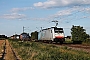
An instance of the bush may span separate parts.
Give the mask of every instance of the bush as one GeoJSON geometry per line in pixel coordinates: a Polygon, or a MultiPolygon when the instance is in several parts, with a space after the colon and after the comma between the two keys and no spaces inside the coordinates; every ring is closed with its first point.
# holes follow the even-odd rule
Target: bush
{"type": "Polygon", "coordinates": [[[72,41],[74,41],[76,43],[77,40],[79,43],[79,40],[81,44],[81,40],[83,42],[87,39],[89,35],[87,34],[85,29],[83,27],[79,26],[75,26],[73,25],[71,29],[72,41]]]}

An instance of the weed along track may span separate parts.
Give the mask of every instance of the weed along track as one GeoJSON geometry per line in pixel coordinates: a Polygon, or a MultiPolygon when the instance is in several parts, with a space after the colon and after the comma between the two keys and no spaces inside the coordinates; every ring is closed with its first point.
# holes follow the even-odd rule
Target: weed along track
{"type": "Polygon", "coordinates": [[[0,59],[5,60],[19,60],[17,57],[17,56],[14,51],[10,44],[9,44],[8,40],[5,40],[4,51],[2,54],[2,58],[0,59]]]}

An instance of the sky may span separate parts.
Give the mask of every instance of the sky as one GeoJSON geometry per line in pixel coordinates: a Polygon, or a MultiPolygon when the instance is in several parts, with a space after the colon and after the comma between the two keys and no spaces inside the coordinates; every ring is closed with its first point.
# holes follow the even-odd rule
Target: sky
{"type": "Polygon", "coordinates": [[[71,35],[71,30],[70,30],[72,26],[73,25],[77,26],[81,26],[85,29],[86,29],[87,34],[89,34],[90,36],[90,25],[89,27],[90,23],[90,0],[0,0],[0,34],[5,34],[3,35],[11,36],[15,34],[21,34],[23,31],[23,26],[25,27],[24,30],[24,32],[26,32],[30,34],[31,32],[38,31],[41,29],[41,26],[44,30],[45,28],[54,27],[55,25],[55,23],[51,21],[58,21],[58,26],[56,27],[62,27],[64,30],[65,36],[71,35]]]}

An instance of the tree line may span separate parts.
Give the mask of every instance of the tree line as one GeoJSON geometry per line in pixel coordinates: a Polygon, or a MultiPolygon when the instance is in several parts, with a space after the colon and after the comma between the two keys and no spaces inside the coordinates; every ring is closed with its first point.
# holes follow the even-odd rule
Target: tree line
{"type": "Polygon", "coordinates": [[[4,35],[0,35],[0,39],[6,38],[5,39],[8,37],[4,35]]]}

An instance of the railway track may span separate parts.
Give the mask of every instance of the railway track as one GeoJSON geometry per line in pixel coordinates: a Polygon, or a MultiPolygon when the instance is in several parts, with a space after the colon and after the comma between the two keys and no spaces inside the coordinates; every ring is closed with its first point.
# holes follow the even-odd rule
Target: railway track
{"type": "MultiPolygon", "coordinates": [[[[50,43],[55,45],[57,46],[61,46],[69,48],[76,50],[81,50],[87,52],[89,52],[90,54],[90,45],[77,44],[69,43],[62,43],[64,44],[57,43],[50,43]]],[[[45,42],[42,43],[51,44],[46,42],[45,42]]]]}
{"type": "Polygon", "coordinates": [[[77,44],[75,45],[69,45],[69,47],[73,47],[79,49],[90,53],[90,46],[89,45],[85,45],[79,44],[80,45],[77,44]]]}
{"type": "Polygon", "coordinates": [[[20,60],[17,56],[15,52],[11,46],[10,42],[9,45],[15,58],[15,60],[20,60]]]}
{"type": "Polygon", "coordinates": [[[59,46],[64,46],[68,48],[74,49],[75,50],[79,50],[83,51],[88,52],[90,53],[90,45],[77,44],[58,44],[60,43],[54,45],[59,46]]]}

